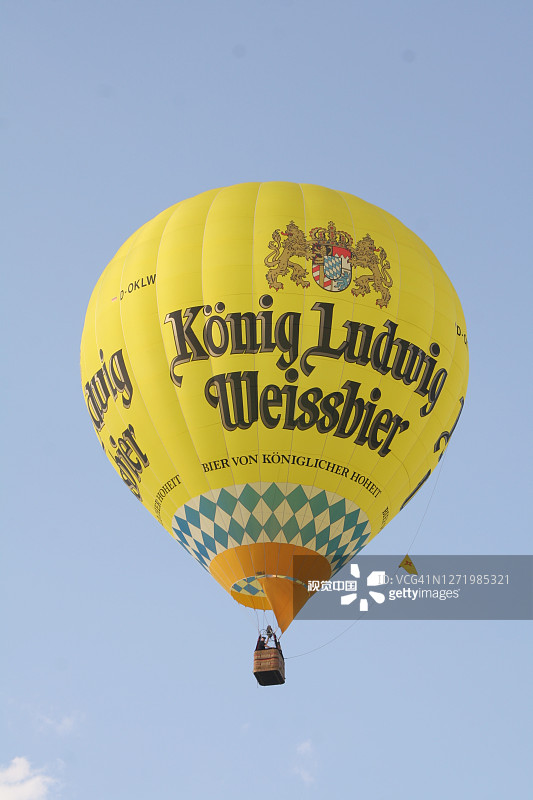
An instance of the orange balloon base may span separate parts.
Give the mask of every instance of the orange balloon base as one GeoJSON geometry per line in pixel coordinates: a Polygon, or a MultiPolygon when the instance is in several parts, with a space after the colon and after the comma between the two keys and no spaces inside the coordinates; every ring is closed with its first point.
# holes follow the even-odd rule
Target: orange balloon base
{"type": "Polygon", "coordinates": [[[313,593],[307,590],[308,581],[314,580],[321,581],[329,579],[331,575],[331,566],[328,560],[314,551],[304,547],[282,543],[265,542],[231,548],[217,555],[210,564],[210,573],[236,601],[243,605],[261,610],[272,610],[282,631],[286,630],[294,618],[313,593]],[[263,590],[255,595],[235,588],[235,584],[254,577],[263,590]]]}

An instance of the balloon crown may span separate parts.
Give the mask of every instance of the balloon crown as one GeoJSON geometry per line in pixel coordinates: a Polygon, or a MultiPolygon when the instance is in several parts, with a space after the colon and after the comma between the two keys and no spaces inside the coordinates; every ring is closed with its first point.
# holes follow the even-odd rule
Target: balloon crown
{"type": "Polygon", "coordinates": [[[323,227],[317,227],[310,230],[309,235],[312,240],[318,244],[328,244],[343,247],[347,249],[351,249],[353,245],[353,237],[345,231],[337,231],[335,223],[329,220],[327,228],[323,227]]]}

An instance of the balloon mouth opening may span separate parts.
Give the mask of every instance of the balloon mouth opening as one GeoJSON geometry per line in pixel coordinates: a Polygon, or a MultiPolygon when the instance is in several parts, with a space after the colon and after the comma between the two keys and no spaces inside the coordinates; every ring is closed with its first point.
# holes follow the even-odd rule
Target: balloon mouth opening
{"type": "Polygon", "coordinates": [[[263,571],[237,581],[232,586],[230,592],[232,597],[242,605],[265,611],[270,610],[274,613],[279,627],[283,633],[312,594],[308,589],[308,584],[303,579],[287,575],[283,575],[263,571]]]}
{"type": "Polygon", "coordinates": [[[251,576],[236,581],[231,587],[230,591],[236,593],[242,598],[248,596],[260,599],[268,599],[264,590],[264,586],[261,581],[266,578],[275,578],[292,582],[292,584],[298,584],[307,590],[307,583],[291,576],[278,574],[272,574],[258,573],[251,576]]]}

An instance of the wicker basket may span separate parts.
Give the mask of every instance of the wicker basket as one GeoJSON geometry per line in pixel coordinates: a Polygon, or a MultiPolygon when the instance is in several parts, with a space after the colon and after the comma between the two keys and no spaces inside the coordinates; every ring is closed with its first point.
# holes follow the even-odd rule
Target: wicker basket
{"type": "Polygon", "coordinates": [[[283,654],[276,648],[273,647],[254,651],[254,667],[253,671],[257,680],[260,685],[277,685],[285,683],[285,668],[283,654]]]}

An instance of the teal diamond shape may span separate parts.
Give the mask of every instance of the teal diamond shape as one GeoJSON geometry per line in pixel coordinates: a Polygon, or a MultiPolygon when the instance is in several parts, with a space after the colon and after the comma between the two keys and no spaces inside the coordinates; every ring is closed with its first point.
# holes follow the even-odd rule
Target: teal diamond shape
{"type": "Polygon", "coordinates": [[[328,502],[327,497],[325,491],[321,491],[321,492],[310,500],[309,503],[314,516],[316,517],[325,510],[328,506],[328,502]]]}
{"type": "Polygon", "coordinates": [[[362,547],[363,547],[367,539],[369,534],[365,534],[357,538],[353,538],[351,544],[353,545],[351,546],[356,545],[359,551],[362,547]]]}
{"type": "Polygon", "coordinates": [[[308,498],[303,489],[299,486],[292,491],[286,498],[291,510],[295,513],[299,510],[308,502],[308,498]]]}
{"type": "Polygon", "coordinates": [[[205,555],[205,558],[209,559],[209,555],[207,549],[199,541],[195,541],[196,550],[192,550],[193,554],[201,561],[205,555]]]}
{"type": "Polygon", "coordinates": [[[243,539],[244,531],[243,527],[233,518],[230,521],[228,530],[228,534],[236,541],[241,545],[243,539]]]}
{"type": "Polygon", "coordinates": [[[175,515],[174,520],[177,526],[172,528],[178,536],[185,541],[187,537],[191,537],[192,535],[190,531],[190,528],[187,522],[176,516],[175,515]]]}
{"type": "Polygon", "coordinates": [[[253,511],[257,505],[260,499],[260,495],[249,485],[246,485],[241,493],[239,497],[239,502],[243,504],[248,511],[253,511]]]}
{"type": "Polygon", "coordinates": [[[200,529],[200,517],[199,512],[195,509],[187,505],[186,504],[184,508],[185,512],[185,516],[188,522],[195,526],[196,528],[200,529]]]}
{"type": "Polygon", "coordinates": [[[202,533],[203,542],[206,548],[212,552],[216,554],[216,548],[215,539],[206,533],[202,533]]]}
{"type": "Polygon", "coordinates": [[[350,527],[355,527],[358,521],[359,517],[360,509],[355,509],[357,510],[351,512],[346,515],[343,527],[343,531],[347,531],[350,527]]]}
{"type": "Polygon", "coordinates": [[[216,511],[216,504],[206,497],[201,495],[199,503],[199,511],[211,520],[214,520],[216,511]]]}
{"type": "Polygon", "coordinates": [[[214,537],[216,541],[224,547],[227,548],[228,544],[228,534],[225,530],[215,523],[214,528],[214,537]]]}
{"type": "Polygon", "coordinates": [[[271,514],[269,518],[266,521],[263,526],[266,534],[272,542],[281,530],[281,526],[275,514],[271,514]]]}
{"type": "Polygon", "coordinates": [[[288,521],[283,524],[282,528],[285,539],[289,542],[298,535],[299,531],[299,526],[297,520],[293,515],[288,521]]]}
{"type": "Polygon", "coordinates": [[[262,525],[256,518],[253,514],[251,514],[245,529],[246,533],[256,542],[263,529],[262,525]]]}
{"type": "Polygon", "coordinates": [[[329,527],[327,527],[317,535],[316,540],[315,548],[317,551],[326,544],[329,540],[329,527]]]}
{"type": "Polygon", "coordinates": [[[316,531],[315,527],[314,520],[311,521],[305,525],[301,532],[302,544],[305,545],[311,541],[316,535],[316,531]]]}
{"type": "Polygon", "coordinates": [[[221,489],[217,502],[217,504],[220,508],[231,516],[232,515],[237,504],[237,499],[224,489],[221,489]]]}
{"type": "Polygon", "coordinates": [[[327,548],[326,552],[326,556],[333,554],[331,553],[336,553],[337,549],[338,546],[342,537],[342,534],[339,534],[338,536],[331,540],[327,548]]]}
{"type": "Polygon", "coordinates": [[[346,515],[346,505],[344,499],[341,499],[340,501],[329,507],[329,512],[330,522],[331,524],[337,521],[346,515]]]}
{"type": "Polygon", "coordinates": [[[284,500],[284,496],[276,484],[272,483],[263,495],[263,500],[272,511],[276,509],[284,500]]]}
{"type": "Polygon", "coordinates": [[[337,562],[339,562],[344,556],[346,552],[347,546],[348,548],[348,543],[337,549],[334,556],[332,560],[332,564],[335,565],[335,569],[337,569],[337,562]]]}
{"type": "Polygon", "coordinates": [[[175,533],[178,540],[182,543],[186,542],[186,537],[184,533],[178,528],[173,527],[174,533],[175,533]]]}
{"type": "MultiPolygon", "coordinates": [[[[366,520],[365,522],[357,523],[359,524],[355,525],[353,533],[351,538],[354,540],[360,538],[364,535],[364,531],[367,525],[366,520]]],[[[367,534],[366,534],[365,538],[369,535],[367,534]]]]}

